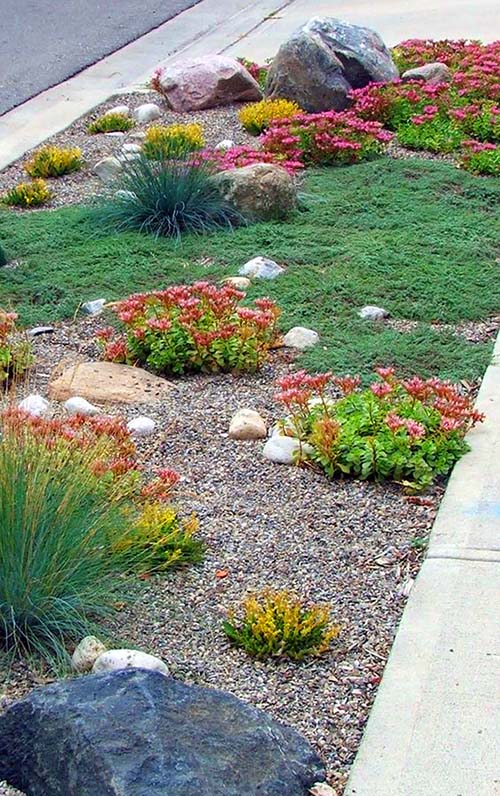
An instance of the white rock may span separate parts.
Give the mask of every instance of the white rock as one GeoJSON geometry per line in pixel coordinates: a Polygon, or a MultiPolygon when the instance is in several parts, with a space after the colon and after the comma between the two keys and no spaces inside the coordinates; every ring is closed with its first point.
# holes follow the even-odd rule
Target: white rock
{"type": "Polygon", "coordinates": [[[72,667],[75,672],[83,673],[91,671],[95,662],[99,656],[106,652],[106,647],[99,639],[94,636],[85,636],[80,642],[75,649],[72,658],[72,667]]]}
{"type": "Polygon", "coordinates": [[[246,277],[237,276],[232,277],[223,278],[222,282],[230,284],[239,290],[247,290],[251,285],[251,280],[246,277]]]}
{"type": "Polygon", "coordinates": [[[42,417],[48,414],[50,406],[49,402],[39,394],[30,394],[18,404],[18,408],[32,415],[38,417],[42,417]]]}
{"type": "Polygon", "coordinates": [[[121,172],[123,168],[121,161],[115,157],[107,157],[100,160],[94,167],[93,171],[99,178],[105,182],[113,181],[121,172]]]}
{"type": "Polygon", "coordinates": [[[145,139],[146,135],[147,134],[143,131],[133,131],[128,134],[129,139],[141,140],[145,139]]]}
{"type": "Polygon", "coordinates": [[[92,670],[95,673],[109,672],[129,668],[138,668],[147,669],[160,672],[166,676],[169,676],[169,670],[163,661],[155,656],[139,651],[128,649],[116,649],[102,653],[94,662],[92,670]]]}
{"type": "Polygon", "coordinates": [[[81,310],[84,314],[91,315],[97,315],[101,314],[106,303],[106,299],[102,299],[91,300],[93,301],[84,302],[81,306],[81,310]]]}
{"type": "Polygon", "coordinates": [[[269,258],[258,256],[248,262],[239,269],[238,273],[242,276],[253,278],[257,278],[272,279],[283,273],[285,269],[269,258]]]}
{"type": "Polygon", "coordinates": [[[130,109],[128,105],[118,105],[111,108],[105,112],[104,116],[112,114],[119,114],[127,116],[131,115],[130,114],[130,109]]]}
{"type": "Polygon", "coordinates": [[[307,455],[312,453],[314,449],[311,445],[305,444],[300,445],[299,440],[293,437],[289,437],[276,434],[268,439],[263,449],[263,457],[275,463],[286,464],[294,464],[297,460],[299,450],[302,449],[302,454],[307,455]]]}
{"type": "Polygon", "coordinates": [[[80,414],[85,416],[89,416],[99,414],[100,409],[86,400],[85,398],[78,396],[74,396],[65,401],[64,406],[68,413],[73,414],[80,414]]]}
{"type": "Polygon", "coordinates": [[[283,339],[283,344],[287,347],[295,348],[300,350],[304,350],[308,348],[312,347],[318,343],[320,338],[316,331],[303,327],[297,326],[289,330],[283,339]]]}
{"type": "Polygon", "coordinates": [[[265,422],[259,413],[251,409],[243,408],[238,411],[233,417],[230,423],[229,432],[229,437],[233,439],[242,440],[255,440],[267,437],[267,428],[265,422]]]}
{"type": "Polygon", "coordinates": [[[26,332],[29,337],[35,337],[43,334],[52,333],[55,331],[54,327],[48,326],[38,326],[30,329],[26,332]]]}
{"type": "Polygon", "coordinates": [[[146,123],[158,119],[161,115],[161,111],[158,105],[154,103],[146,103],[139,106],[133,111],[133,115],[139,123],[146,123]]]}
{"type": "Polygon", "coordinates": [[[139,437],[151,435],[155,428],[156,424],[154,420],[146,416],[138,416],[127,423],[127,428],[133,436],[139,437]]]}
{"type": "Polygon", "coordinates": [[[122,147],[122,152],[127,154],[134,153],[141,153],[142,149],[142,148],[139,144],[131,143],[125,143],[122,147]]]}
{"type": "Polygon", "coordinates": [[[383,308],[372,305],[366,305],[358,313],[359,317],[365,320],[377,321],[385,319],[389,316],[389,312],[383,308]]]}
{"type": "Polygon", "coordinates": [[[326,783],[315,783],[309,792],[313,796],[336,796],[336,791],[330,786],[326,783]]]}
{"type": "Polygon", "coordinates": [[[226,151],[231,149],[235,147],[236,146],[235,142],[229,139],[223,139],[215,146],[215,150],[219,150],[226,151]]]}
{"type": "Polygon", "coordinates": [[[125,135],[126,134],[122,131],[111,131],[104,133],[105,136],[114,137],[124,137],[125,135]]]}

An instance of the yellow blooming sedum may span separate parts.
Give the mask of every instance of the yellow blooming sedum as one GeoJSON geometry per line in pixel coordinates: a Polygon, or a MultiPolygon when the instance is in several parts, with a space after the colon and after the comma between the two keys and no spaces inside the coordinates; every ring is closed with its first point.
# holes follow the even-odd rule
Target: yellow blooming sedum
{"type": "Polygon", "coordinates": [[[276,120],[291,118],[304,112],[295,102],[284,99],[264,99],[262,101],[248,105],[241,109],[238,115],[240,121],[246,131],[253,135],[258,135],[268,128],[271,123],[276,120]]]}
{"type": "Polygon", "coordinates": [[[24,163],[25,170],[31,177],[42,178],[52,178],[59,177],[65,174],[80,170],[83,165],[82,154],[80,148],[62,148],[55,146],[48,145],[41,148],[34,152],[30,159],[24,163]]]}
{"type": "Polygon", "coordinates": [[[133,524],[114,544],[113,549],[130,554],[131,569],[136,569],[135,563],[140,563],[140,571],[150,573],[163,571],[169,568],[178,567],[200,561],[203,555],[203,545],[195,536],[198,530],[199,524],[197,516],[193,514],[188,518],[179,518],[175,508],[170,505],[158,501],[145,504],[140,514],[133,524]]]}
{"type": "Polygon", "coordinates": [[[236,646],[243,647],[249,654],[262,659],[271,656],[298,659],[322,654],[328,649],[332,640],[337,637],[340,631],[340,626],[331,624],[328,607],[318,605],[304,606],[296,596],[287,591],[275,591],[267,589],[262,592],[248,596],[243,603],[243,616],[238,624],[234,612],[230,613],[227,621],[223,622],[223,628],[229,638],[236,646]]]}
{"type": "Polygon", "coordinates": [[[43,179],[34,179],[32,182],[20,183],[15,186],[3,194],[0,198],[2,204],[27,208],[41,205],[48,201],[52,195],[46,183],[43,179]]]}
{"type": "Polygon", "coordinates": [[[202,125],[194,123],[187,124],[175,124],[167,126],[163,125],[154,125],[149,128],[146,133],[142,148],[144,155],[150,159],[159,160],[170,157],[174,157],[185,152],[195,151],[204,147],[204,139],[202,125]]]}

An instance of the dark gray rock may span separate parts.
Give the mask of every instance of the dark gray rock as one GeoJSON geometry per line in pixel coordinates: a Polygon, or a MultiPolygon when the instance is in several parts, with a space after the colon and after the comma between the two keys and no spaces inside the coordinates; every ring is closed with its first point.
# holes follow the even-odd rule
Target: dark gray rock
{"type": "Polygon", "coordinates": [[[305,796],[313,783],[325,779],[323,766],[310,745],[295,731],[274,721],[266,714],[221,691],[185,685],[159,673],[138,669],[129,669],[102,675],[91,675],[61,682],[36,690],[24,699],[11,705],[0,718],[0,778],[31,796],[305,796]]]}
{"type": "Polygon", "coordinates": [[[280,48],[269,70],[265,95],[274,98],[281,97],[296,101],[306,112],[317,112],[334,109],[343,110],[350,105],[348,94],[351,88],[360,88],[372,81],[390,81],[398,78],[398,71],[387,48],[378,34],[371,30],[327,17],[314,17],[295,32],[280,48]]]}

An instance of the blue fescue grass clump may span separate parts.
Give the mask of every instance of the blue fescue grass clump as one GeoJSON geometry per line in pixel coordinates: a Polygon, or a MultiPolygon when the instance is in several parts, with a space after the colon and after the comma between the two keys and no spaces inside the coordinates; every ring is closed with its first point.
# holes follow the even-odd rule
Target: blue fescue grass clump
{"type": "Polygon", "coordinates": [[[158,237],[169,237],[179,239],[184,233],[204,234],[233,227],[243,222],[242,217],[222,196],[214,180],[214,176],[209,166],[203,163],[195,165],[186,152],[173,159],[165,158],[157,162],[149,159],[142,155],[125,163],[123,172],[113,186],[113,194],[108,196],[98,205],[97,211],[99,219],[108,227],[121,232],[135,230],[158,237]]]}

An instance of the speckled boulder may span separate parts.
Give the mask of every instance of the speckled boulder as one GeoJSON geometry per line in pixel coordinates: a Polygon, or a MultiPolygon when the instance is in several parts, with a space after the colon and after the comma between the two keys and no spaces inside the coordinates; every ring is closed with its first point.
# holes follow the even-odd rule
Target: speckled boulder
{"type": "Polygon", "coordinates": [[[297,187],[291,175],[284,168],[272,164],[258,163],[239,168],[221,172],[214,178],[219,189],[225,199],[248,220],[253,221],[280,220],[287,217],[297,206],[297,187]]]}
{"type": "Polygon", "coordinates": [[[305,796],[314,783],[324,779],[324,768],[311,746],[294,730],[273,720],[266,714],[221,691],[183,684],[158,672],[130,669],[101,675],[90,675],[37,689],[22,700],[12,704],[0,718],[0,777],[31,796],[305,796]]]}
{"type": "Polygon", "coordinates": [[[205,109],[237,102],[248,102],[260,100],[262,94],[259,85],[250,74],[235,58],[219,55],[209,55],[197,58],[181,60],[163,68],[158,77],[160,89],[170,108],[177,112],[184,112],[205,109]]]}
{"type": "Polygon", "coordinates": [[[343,110],[350,105],[348,94],[351,89],[363,87],[372,81],[389,81],[398,78],[398,71],[387,48],[378,34],[370,29],[350,24],[334,18],[324,17],[314,17],[293,33],[289,39],[281,46],[269,70],[265,94],[272,98],[286,98],[296,102],[307,112],[318,112],[334,109],[343,110]]]}

